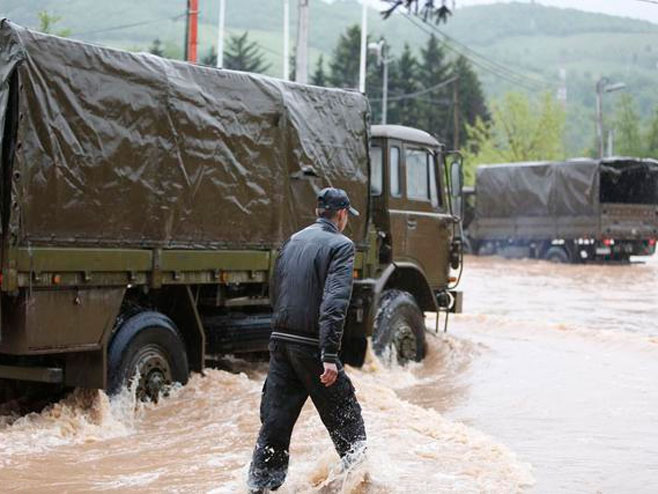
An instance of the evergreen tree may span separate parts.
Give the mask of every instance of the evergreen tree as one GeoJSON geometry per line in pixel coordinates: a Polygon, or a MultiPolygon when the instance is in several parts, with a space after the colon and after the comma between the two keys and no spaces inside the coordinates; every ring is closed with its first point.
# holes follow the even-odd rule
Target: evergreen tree
{"type": "MultiPolygon", "coordinates": [[[[329,77],[329,82],[331,86],[341,88],[358,88],[359,84],[360,44],[361,30],[359,25],[355,24],[347,28],[345,33],[341,34],[332,55],[332,59],[329,65],[330,72],[329,77]]],[[[370,55],[368,58],[373,59],[370,55]]]]}
{"type": "Polygon", "coordinates": [[[323,55],[321,54],[318,59],[315,70],[311,77],[311,84],[318,86],[326,86],[328,81],[327,82],[327,77],[324,70],[324,64],[323,55]]]}
{"type": "Polygon", "coordinates": [[[151,46],[148,51],[152,54],[161,57],[165,56],[164,55],[164,51],[162,47],[162,43],[160,39],[156,38],[153,42],[151,46]]]}
{"type": "Polygon", "coordinates": [[[207,55],[201,59],[201,65],[209,66],[212,67],[216,67],[217,65],[217,59],[218,55],[216,49],[214,45],[212,45],[208,51],[207,55]]]}
{"type": "Polygon", "coordinates": [[[633,97],[626,93],[621,95],[618,104],[614,122],[616,147],[614,151],[616,155],[633,156],[642,156],[644,153],[640,131],[639,118],[635,108],[633,97]]]}
{"type": "MultiPolygon", "coordinates": [[[[454,126],[453,122],[449,123],[446,143],[459,149],[461,142],[465,142],[467,125],[474,125],[478,117],[485,122],[490,121],[490,116],[479,79],[468,60],[464,56],[460,55],[453,63],[452,70],[452,74],[458,78],[455,83],[457,86],[457,94],[459,110],[459,140],[454,134],[454,126]]],[[[454,100],[453,93],[449,97],[454,100]]],[[[454,117],[453,112],[450,117],[454,117]]],[[[454,90],[451,86],[450,91],[454,90]]]]}
{"type": "Polygon", "coordinates": [[[258,73],[262,73],[268,70],[270,65],[264,61],[264,56],[257,42],[248,40],[248,30],[241,35],[230,35],[227,42],[227,48],[224,54],[224,67],[228,69],[258,73]]]}
{"type": "Polygon", "coordinates": [[[408,96],[420,90],[420,84],[418,80],[418,62],[412,53],[408,43],[405,43],[403,51],[401,56],[397,62],[395,71],[392,77],[389,74],[389,106],[388,104],[389,123],[417,127],[419,126],[419,106],[417,98],[408,96]]]}
{"type": "MultiPolygon", "coordinates": [[[[452,126],[450,120],[451,86],[447,85],[432,90],[419,97],[418,102],[419,115],[418,124],[420,128],[432,134],[440,136],[441,140],[446,141],[451,133],[452,126]]],[[[449,79],[451,75],[450,67],[446,60],[444,51],[436,37],[432,34],[426,46],[421,49],[421,55],[418,69],[418,78],[421,86],[425,89],[431,88],[449,79]]]]}
{"type": "MultiPolygon", "coordinates": [[[[371,107],[371,123],[380,125],[382,117],[382,107],[383,103],[382,99],[383,91],[383,64],[377,62],[377,58],[373,57],[372,61],[369,58],[366,73],[366,93],[369,99],[371,107]]],[[[388,72],[389,86],[394,73],[395,63],[389,63],[388,72]]],[[[390,118],[387,118],[387,123],[390,123],[390,118]]],[[[388,106],[390,110],[390,103],[388,106]]],[[[390,95],[390,86],[389,93],[390,95]]]]}

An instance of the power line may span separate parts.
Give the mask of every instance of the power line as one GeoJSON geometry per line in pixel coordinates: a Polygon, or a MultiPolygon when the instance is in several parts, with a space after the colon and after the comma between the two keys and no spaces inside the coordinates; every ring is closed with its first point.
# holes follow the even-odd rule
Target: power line
{"type": "Polygon", "coordinates": [[[509,68],[494,60],[486,57],[478,52],[474,50],[443,32],[437,26],[431,25],[432,28],[447,40],[467,51],[473,55],[487,61],[495,67],[514,76],[524,78],[531,82],[549,85],[555,85],[548,81],[542,80],[535,77],[531,77],[509,68]]]}
{"type": "MultiPolygon", "coordinates": [[[[443,45],[451,51],[468,59],[471,63],[492,74],[511,83],[519,85],[530,90],[539,90],[546,89],[547,84],[537,80],[529,78],[524,75],[502,66],[493,61],[466,47],[473,55],[470,55],[447,42],[443,45]]],[[[406,17],[415,25],[426,33],[432,35],[423,26],[418,24],[412,17],[406,17]]],[[[447,38],[445,35],[433,26],[429,25],[430,28],[439,33],[443,37],[447,38]]]]}
{"type": "MultiPolygon", "coordinates": [[[[408,99],[413,99],[424,94],[452,83],[458,79],[457,75],[453,77],[434,85],[424,89],[410,93],[405,94],[396,96],[388,97],[387,100],[390,101],[394,101],[408,99]]],[[[382,101],[382,98],[370,98],[370,101],[382,101]]]]}
{"type": "MultiPolygon", "coordinates": [[[[449,44],[443,45],[449,50],[468,59],[472,64],[492,74],[509,82],[523,87],[532,91],[538,90],[542,88],[533,85],[532,87],[523,83],[523,82],[502,74],[494,69],[465,54],[449,44]]],[[[431,36],[433,33],[429,31],[422,25],[418,23],[411,17],[405,16],[412,24],[422,31],[431,36]]]]}
{"type": "Polygon", "coordinates": [[[658,5],[658,0],[635,0],[638,1],[658,5]]]}
{"type": "MultiPolygon", "coordinates": [[[[547,82],[544,82],[529,78],[524,75],[502,66],[475,52],[469,48],[473,55],[468,54],[447,42],[443,45],[449,50],[468,59],[471,63],[479,68],[511,83],[532,91],[536,91],[545,89],[551,85],[547,82]]],[[[409,21],[419,29],[429,35],[433,34],[424,27],[424,25],[420,24],[411,16],[403,14],[409,21]]],[[[427,26],[437,31],[440,35],[446,37],[443,33],[434,28],[431,24],[427,26]]]]}
{"type": "Polygon", "coordinates": [[[184,13],[172,17],[168,17],[155,19],[129,24],[120,25],[102,29],[91,31],[71,33],[72,36],[84,36],[88,35],[101,33],[130,28],[137,27],[150,24],[158,23],[164,21],[175,21],[184,17],[188,14],[184,13]]]}

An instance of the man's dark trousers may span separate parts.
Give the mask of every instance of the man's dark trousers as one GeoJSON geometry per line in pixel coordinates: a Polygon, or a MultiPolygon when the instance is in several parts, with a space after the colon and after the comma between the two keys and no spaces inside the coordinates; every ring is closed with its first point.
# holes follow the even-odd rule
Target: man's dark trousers
{"type": "Polygon", "coordinates": [[[355,397],[353,385],[340,364],[338,376],[334,384],[328,387],[321,383],[319,377],[324,371],[318,348],[308,345],[272,340],[270,344],[270,360],[268,376],[264,385],[260,411],[261,427],[249,472],[248,487],[277,489],[284,482],[288,467],[290,437],[295,423],[306,400],[310,396],[329,434],[340,457],[349,462],[352,454],[359,457],[365,446],[366,435],[360,407],[355,397]]]}

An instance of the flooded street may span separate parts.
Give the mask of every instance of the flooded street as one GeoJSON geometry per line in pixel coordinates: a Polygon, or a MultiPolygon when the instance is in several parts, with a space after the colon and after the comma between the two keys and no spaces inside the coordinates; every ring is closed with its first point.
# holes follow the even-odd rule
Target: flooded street
{"type": "Polygon", "coordinates": [[[458,380],[467,389],[462,398],[444,415],[464,422],[496,437],[532,465],[536,484],[532,492],[635,493],[658,493],[658,385],[658,260],[654,257],[645,264],[626,266],[588,266],[554,265],[532,261],[510,261],[488,258],[471,258],[462,288],[468,295],[465,314],[455,319],[451,334],[479,346],[483,350],[458,380]]]}
{"type": "MultiPolygon", "coordinates": [[[[363,409],[369,440],[369,462],[347,475],[341,474],[331,443],[310,403],[305,407],[293,435],[290,473],[281,493],[430,493],[511,493],[515,492],[658,493],[658,343],[658,260],[627,266],[565,266],[533,261],[508,261],[496,258],[467,258],[462,288],[465,292],[464,314],[452,317],[448,336],[428,336],[429,354],[425,363],[388,370],[371,357],[364,368],[350,371],[363,409]]],[[[241,374],[212,369],[158,404],[135,408],[127,395],[111,402],[102,393],[77,391],[45,411],[22,417],[0,416],[0,491],[14,493],[162,492],[179,493],[244,493],[244,478],[258,429],[258,407],[265,365],[243,364],[241,374]]]]}

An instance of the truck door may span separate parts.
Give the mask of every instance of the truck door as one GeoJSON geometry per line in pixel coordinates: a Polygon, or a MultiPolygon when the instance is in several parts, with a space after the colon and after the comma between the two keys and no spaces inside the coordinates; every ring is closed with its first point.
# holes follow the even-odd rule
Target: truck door
{"type": "Polygon", "coordinates": [[[442,165],[430,149],[412,144],[404,144],[404,171],[405,181],[404,220],[406,232],[404,256],[421,266],[432,286],[436,287],[447,284],[451,229],[451,218],[448,212],[447,201],[443,185],[442,165]]]}
{"type": "Polygon", "coordinates": [[[388,174],[389,206],[390,230],[392,241],[393,255],[394,259],[398,259],[404,256],[406,247],[407,214],[405,206],[407,201],[404,197],[404,177],[402,171],[402,145],[397,141],[389,141],[388,154],[388,174]]]}

